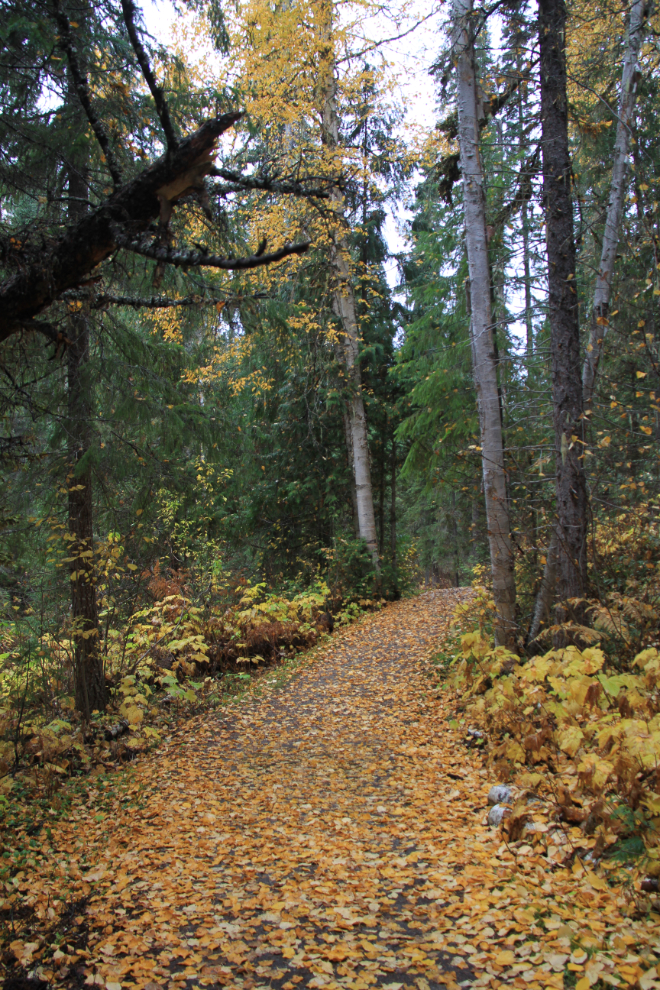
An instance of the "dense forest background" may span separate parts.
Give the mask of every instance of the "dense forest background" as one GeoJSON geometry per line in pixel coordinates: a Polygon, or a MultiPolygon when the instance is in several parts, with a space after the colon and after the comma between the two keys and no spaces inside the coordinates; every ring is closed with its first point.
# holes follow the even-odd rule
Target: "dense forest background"
{"type": "Polygon", "coordinates": [[[310,0],[182,3],[169,46],[149,36],[133,0],[2,0],[0,74],[0,415],[0,590],[7,694],[32,686],[44,701],[70,694],[85,714],[104,708],[113,671],[130,672],[169,635],[169,668],[177,655],[208,664],[215,654],[264,658],[272,643],[246,638],[246,613],[269,605],[280,624],[306,617],[301,643],[326,611],[346,616],[369,601],[399,597],[423,583],[458,585],[495,578],[494,621],[510,647],[532,651],[538,634],[599,639],[598,628],[625,639],[648,627],[657,592],[660,401],[658,80],[660,15],[637,2],[517,2],[425,12],[421,25],[403,6],[386,26],[393,35],[419,37],[436,52],[437,125],[428,132],[402,127],[403,109],[374,4],[310,0]],[[550,134],[562,134],[548,116],[550,82],[565,104],[564,230],[557,256],[574,258],[561,278],[568,304],[553,296],[550,134]],[[405,205],[408,217],[394,285],[385,223],[405,205]],[[500,497],[489,494],[493,435],[501,436],[500,497]],[[615,249],[604,302],[593,302],[612,235],[615,249]],[[466,167],[471,139],[477,149],[479,194],[475,200],[466,167]],[[507,516],[499,551],[491,518],[499,500],[507,516]],[[579,511],[579,550],[562,521],[579,511]],[[562,579],[562,553],[572,560],[579,580],[562,579]],[[570,324],[563,344],[558,333],[562,304],[570,324]],[[487,302],[486,339],[474,329],[487,302]],[[589,387],[579,380],[596,348],[589,387]],[[614,236],[610,204],[621,194],[614,236]],[[565,382],[573,397],[563,427],[565,382]],[[482,222],[481,249],[469,241],[482,222]],[[487,281],[477,282],[476,249],[487,281]]]}

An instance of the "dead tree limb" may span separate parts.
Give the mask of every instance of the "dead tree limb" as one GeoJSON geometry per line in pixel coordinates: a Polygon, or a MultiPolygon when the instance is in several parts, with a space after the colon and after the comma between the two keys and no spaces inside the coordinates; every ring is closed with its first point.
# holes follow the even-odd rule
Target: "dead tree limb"
{"type": "Polygon", "coordinates": [[[215,167],[210,170],[209,175],[220,177],[231,183],[231,187],[219,187],[211,191],[220,192],[234,192],[248,190],[266,191],[280,194],[311,198],[330,199],[332,194],[332,189],[342,189],[341,178],[334,182],[326,182],[326,188],[318,187],[306,188],[304,184],[298,181],[272,179],[262,176],[244,176],[239,172],[219,167],[215,167]]]}
{"type": "Polygon", "coordinates": [[[248,300],[268,298],[267,293],[254,293],[249,295],[224,298],[206,297],[195,295],[178,298],[173,298],[165,296],[132,296],[103,293],[96,295],[84,290],[73,290],[62,295],[64,300],[81,301],[89,301],[90,310],[99,310],[111,306],[121,306],[136,309],[153,309],[198,306],[218,306],[222,308],[228,305],[236,304],[248,300]]]}
{"type": "Polygon", "coordinates": [[[118,187],[104,202],[67,228],[62,235],[47,245],[28,243],[12,257],[17,270],[0,284],[0,342],[19,331],[67,291],[78,287],[95,268],[118,248],[116,230],[122,230],[133,239],[140,235],[161,213],[164,203],[169,207],[187,193],[201,187],[204,177],[211,167],[217,138],[239,120],[242,113],[232,112],[208,120],[193,134],[181,141],[175,152],[163,155],[130,181],[118,187]]]}
{"type": "Polygon", "coordinates": [[[309,241],[291,245],[287,244],[277,251],[269,253],[259,252],[251,256],[235,258],[225,258],[208,254],[203,251],[195,251],[188,249],[173,249],[153,243],[147,244],[123,238],[117,231],[115,235],[117,245],[131,252],[157,261],[162,264],[177,267],[209,267],[232,271],[251,269],[274,263],[289,256],[305,253],[311,245],[309,241]]]}

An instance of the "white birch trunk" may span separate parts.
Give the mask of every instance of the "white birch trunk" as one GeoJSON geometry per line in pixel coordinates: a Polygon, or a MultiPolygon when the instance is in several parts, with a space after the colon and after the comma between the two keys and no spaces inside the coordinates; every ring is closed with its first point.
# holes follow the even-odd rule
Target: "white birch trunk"
{"type": "MultiPolygon", "coordinates": [[[[351,421],[348,408],[345,406],[343,412],[343,419],[348,462],[350,474],[350,483],[354,528],[356,537],[359,538],[360,534],[359,527],[359,517],[353,453],[353,437],[351,425],[351,421]]],[[[337,358],[343,365],[343,357],[339,344],[336,349],[337,358]]]]}
{"type": "Polygon", "coordinates": [[[623,69],[610,192],[603,238],[599,270],[597,276],[592,307],[590,337],[583,368],[583,393],[585,407],[589,407],[592,400],[596,377],[604,339],[607,331],[612,278],[618,242],[620,225],[626,182],[632,120],[637,91],[637,65],[645,27],[648,0],[632,0],[626,52],[623,69]]]}
{"type": "MultiPolygon", "coordinates": [[[[333,231],[330,255],[335,284],[333,288],[333,309],[340,322],[343,333],[338,350],[345,371],[350,395],[347,405],[351,445],[349,456],[353,466],[359,535],[365,541],[377,571],[379,567],[378,541],[373,503],[366,413],[361,385],[361,374],[359,362],[359,327],[354,293],[350,273],[348,244],[340,226],[333,231]]],[[[337,112],[334,55],[332,41],[332,0],[324,0],[318,7],[317,35],[321,44],[319,78],[323,143],[330,148],[337,148],[339,141],[339,132],[337,112]]],[[[332,198],[333,207],[341,222],[343,215],[342,195],[336,191],[332,198]]]]}
{"type": "Polygon", "coordinates": [[[457,70],[458,129],[464,200],[465,227],[470,285],[471,320],[470,328],[474,375],[480,420],[483,476],[494,598],[497,611],[495,633],[496,643],[516,650],[515,584],[513,548],[510,531],[502,433],[491,315],[491,294],[482,167],[479,152],[479,126],[477,106],[477,89],[470,19],[472,0],[453,0],[454,42],[457,70]]]}

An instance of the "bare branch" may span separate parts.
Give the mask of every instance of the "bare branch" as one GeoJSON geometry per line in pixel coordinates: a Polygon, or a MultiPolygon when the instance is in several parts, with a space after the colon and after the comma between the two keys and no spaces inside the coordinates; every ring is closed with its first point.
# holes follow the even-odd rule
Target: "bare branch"
{"type": "Polygon", "coordinates": [[[227,298],[204,297],[200,295],[195,295],[179,298],[172,298],[165,296],[140,297],[108,294],[103,293],[95,296],[88,291],[73,291],[63,294],[62,298],[66,300],[89,300],[91,310],[103,309],[109,306],[123,306],[136,309],[145,308],[157,309],[162,308],[197,306],[216,306],[222,307],[250,299],[267,298],[266,293],[257,293],[247,296],[239,296],[227,298]]]}
{"type": "Polygon", "coordinates": [[[80,102],[93,130],[105,158],[108,169],[115,185],[121,183],[121,172],[115,160],[109,138],[103,123],[97,116],[92,106],[87,77],[78,60],[76,46],[68,16],[60,7],[58,0],[55,0],[55,12],[56,20],[60,34],[60,44],[66,54],[71,75],[80,102]]]}
{"type": "Polygon", "coordinates": [[[438,8],[434,8],[427,14],[422,17],[409,28],[397,34],[379,41],[368,42],[363,49],[350,53],[343,58],[337,59],[337,66],[350,60],[360,59],[372,52],[396,41],[402,40],[438,14],[438,8]]]}
{"type": "Polygon", "coordinates": [[[201,296],[195,295],[176,299],[162,296],[140,297],[118,296],[104,294],[96,297],[91,304],[91,309],[101,309],[110,305],[130,307],[136,309],[143,308],[160,309],[158,308],[186,307],[196,305],[224,305],[225,300],[213,299],[205,299],[201,296]]]}
{"type": "Polygon", "coordinates": [[[243,176],[237,172],[223,168],[214,167],[209,172],[209,176],[218,176],[233,184],[234,188],[229,187],[218,187],[213,191],[222,192],[233,192],[243,190],[259,190],[310,198],[331,199],[331,189],[342,188],[342,182],[341,177],[338,181],[327,180],[327,188],[316,187],[306,188],[302,182],[272,180],[265,177],[249,176],[243,176]]]}
{"type": "Polygon", "coordinates": [[[122,0],[122,8],[124,19],[132,46],[135,52],[143,74],[153,97],[158,115],[164,132],[169,150],[174,151],[178,146],[178,140],[175,134],[162,87],[158,86],[146,53],[140,39],[134,20],[136,9],[132,0],[122,0]]]}
{"type": "Polygon", "coordinates": [[[160,263],[180,267],[211,267],[230,271],[251,269],[271,264],[290,256],[306,253],[310,246],[310,241],[292,245],[287,245],[275,252],[258,254],[240,258],[226,258],[210,255],[203,251],[195,251],[183,249],[173,249],[153,244],[145,244],[139,241],[132,241],[122,235],[119,231],[115,229],[115,240],[118,246],[136,254],[155,260],[160,263]]]}

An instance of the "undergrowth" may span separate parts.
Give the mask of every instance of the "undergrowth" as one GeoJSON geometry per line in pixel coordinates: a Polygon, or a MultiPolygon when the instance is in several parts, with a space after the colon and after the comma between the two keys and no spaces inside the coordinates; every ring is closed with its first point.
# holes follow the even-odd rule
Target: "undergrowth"
{"type": "MultiPolygon", "coordinates": [[[[503,832],[509,842],[531,841],[544,844],[550,864],[575,867],[576,860],[588,870],[602,865],[606,877],[631,880],[631,872],[617,873],[621,866],[634,866],[647,894],[656,892],[660,884],[660,655],[657,629],[660,616],[660,567],[647,554],[648,536],[634,518],[619,530],[620,543],[613,547],[611,530],[606,537],[612,575],[602,570],[603,595],[564,603],[569,620],[548,625],[531,648],[537,655],[516,654],[494,644],[492,634],[493,602],[486,587],[477,584],[472,599],[456,608],[451,634],[434,660],[440,689],[451,694],[470,744],[480,744],[493,771],[493,780],[513,784],[512,799],[503,810],[503,832]],[[530,802],[539,801],[548,811],[546,827],[536,824],[530,837],[530,802]],[[625,559],[631,559],[628,579],[621,573],[625,559]]],[[[596,540],[606,536],[597,529],[596,540]]]]}
{"type": "MultiPolygon", "coordinates": [[[[379,601],[361,599],[335,611],[334,617],[325,610],[330,592],[322,581],[289,597],[244,580],[228,594],[226,584],[194,599],[184,583],[157,577],[151,581],[152,592],[170,592],[134,612],[123,625],[107,626],[101,646],[110,701],[104,712],[93,712],[88,722],[74,709],[73,645],[66,626],[58,633],[30,634],[29,618],[5,624],[2,630],[4,651],[0,658],[0,819],[6,827],[20,818],[26,828],[41,808],[48,819],[56,816],[73,798],[80,783],[114,771],[177,732],[190,716],[211,708],[241,700],[247,692],[259,693],[261,683],[284,684],[299,656],[325,640],[334,627],[350,623],[366,611],[381,606],[379,601]]],[[[12,854],[12,870],[18,868],[12,854]]]]}

